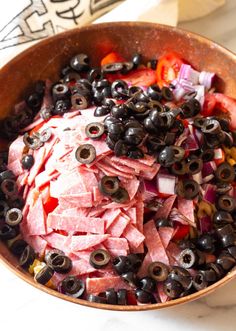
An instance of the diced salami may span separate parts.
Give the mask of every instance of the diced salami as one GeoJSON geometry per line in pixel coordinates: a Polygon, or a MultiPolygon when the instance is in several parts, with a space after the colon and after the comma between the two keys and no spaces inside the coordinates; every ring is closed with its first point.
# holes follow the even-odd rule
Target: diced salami
{"type": "Polygon", "coordinates": [[[141,175],[144,179],[151,180],[155,177],[160,169],[160,164],[155,164],[148,170],[142,170],[140,173],[140,177],[141,175]]]}
{"type": "Polygon", "coordinates": [[[133,177],[133,175],[128,174],[114,168],[113,167],[102,160],[101,160],[97,163],[97,167],[103,171],[106,175],[113,176],[121,176],[125,178],[132,179],[133,177]]]}
{"type": "Polygon", "coordinates": [[[109,237],[104,243],[104,245],[108,248],[106,249],[125,250],[129,250],[129,248],[127,240],[124,238],[117,238],[109,237]]]}
{"type": "Polygon", "coordinates": [[[129,252],[128,250],[120,249],[114,249],[110,248],[108,249],[110,254],[114,257],[121,256],[127,256],[128,252],[129,252]]]}
{"type": "Polygon", "coordinates": [[[169,243],[173,236],[175,230],[173,228],[169,227],[160,227],[158,232],[159,232],[160,237],[164,247],[166,249],[169,244],[169,243]]]}
{"type": "Polygon", "coordinates": [[[12,142],[9,148],[8,155],[8,164],[10,164],[16,160],[21,160],[24,148],[25,148],[25,145],[23,141],[23,136],[19,136],[17,139],[12,142]]]}
{"type": "Polygon", "coordinates": [[[155,218],[156,219],[164,218],[168,218],[169,215],[174,204],[176,197],[176,195],[173,195],[169,197],[164,201],[162,208],[161,206],[156,213],[155,218]]]}
{"type": "Polygon", "coordinates": [[[143,277],[147,276],[148,274],[148,266],[151,264],[152,260],[152,259],[149,252],[148,252],[145,256],[141,266],[138,272],[138,277],[142,278],[143,277]]]}
{"type": "Polygon", "coordinates": [[[136,218],[137,228],[142,234],[143,232],[143,223],[144,207],[144,203],[142,199],[142,198],[141,194],[138,198],[136,206],[136,218]]]}
{"type": "Polygon", "coordinates": [[[46,151],[45,147],[41,147],[40,149],[34,151],[34,164],[30,170],[28,178],[28,184],[31,186],[35,178],[39,172],[45,160],[45,155],[46,151]]]}
{"type": "Polygon", "coordinates": [[[181,252],[181,250],[177,244],[173,242],[170,242],[167,248],[168,255],[169,253],[171,257],[176,261],[178,261],[179,255],[181,252]]]}
{"type": "Polygon", "coordinates": [[[156,228],[155,224],[153,220],[150,221],[143,225],[145,226],[144,227],[145,243],[147,247],[151,257],[152,261],[158,261],[164,263],[168,265],[169,264],[169,260],[159,234],[156,228]]]}
{"type": "Polygon", "coordinates": [[[194,224],[195,223],[194,212],[194,207],[193,202],[192,200],[188,200],[180,197],[178,197],[178,208],[179,212],[187,218],[190,222],[194,224]]]}
{"type": "Polygon", "coordinates": [[[39,254],[40,257],[44,256],[44,253],[47,245],[47,241],[42,238],[43,237],[36,235],[38,236],[24,236],[24,238],[28,244],[32,247],[37,254],[39,254]]]}
{"type": "Polygon", "coordinates": [[[122,187],[126,189],[129,195],[130,200],[132,200],[135,196],[138,190],[140,183],[140,181],[135,177],[134,176],[131,180],[121,181],[122,183],[122,187]]]}
{"type": "Polygon", "coordinates": [[[58,171],[51,174],[47,173],[46,169],[45,171],[42,172],[38,174],[35,178],[35,186],[36,188],[40,188],[45,185],[49,183],[52,180],[56,179],[59,175],[58,171]]]}
{"type": "Polygon", "coordinates": [[[128,240],[131,250],[131,252],[133,248],[137,248],[143,242],[145,238],[143,234],[139,231],[137,229],[134,225],[130,224],[128,224],[123,233],[122,236],[128,240]]]}
{"type": "Polygon", "coordinates": [[[55,232],[51,233],[50,234],[43,237],[51,247],[59,249],[65,252],[70,252],[71,250],[70,245],[71,247],[71,240],[72,240],[70,236],[65,236],[55,232]]]}
{"type": "Polygon", "coordinates": [[[82,215],[71,216],[71,215],[65,216],[52,213],[51,212],[48,216],[47,221],[47,225],[52,228],[56,230],[63,230],[69,232],[77,232],[75,231],[84,232],[88,232],[93,233],[104,234],[104,220],[100,218],[87,218],[82,215]]]}
{"type": "Polygon", "coordinates": [[[121,213],[109,227],[108,226],[107,233],[111,234],[111,236],[116,237],[120,237],[122,234],[124,230],[130,221],[130,219],[125,215],[121,213]]]}
{"type": "Polygon", "coordinates": [[[106,222],[105,225],[105,229],[109,228],[110,225],[114,222],[116,218],[120,215],[121,211],[120,209],[110,209],[106,210],[102,217],[105,221],[106,222]]]}
{"type": "Polygon", "coordinates": [[[133,207],[129,208],[129,209],[125,211],[126,215],[128,215],[131,220],[132,225],[133,224],[136,224],[137,223],[137,219],[136,208],[134,207],[133,207]]]}
{"type": "Polygon", "coordinates": [[[71,208],[76,206],[79,207],[91,207],[93,204],[92,197],[92,193],[90,192],[85,192],[83,193],[67,195],[61,195],[59,198],[59,204],[65,208],[71,208]]]}
{"type": "Polygon", "coordinates": [[[29,211],[27,218],[27,222],[28,234],[31,235],[43,235],[47,234],[46,221],[46,214],[43,207],[42,198],[41,199],[40,195],[35,204],[29,211]]]}
{"type": "Polygon", "coordinates": [[[8,163],[8,170],[11,170],[14,174],[15,176],[19,176],[24,172],[24,168],[23,170],[21,162],[20,160],[22,159],[16,159],[16,160],[10,163],[8,163]]]}
{"type": "Polygon", "coordinates": [[[123,157],[116,157],[114,156],[111,158],[112,162],[120,164],[125,165],[136,170],[137,171],[150,171],[152,168],[149,166],[140,162],[138,161],[140,160],[134,160],[129,158],[123,157]]]}
{"type": "Polygon", "coordinates": [[[116,276],[112,277],[92,278],[87,278],[86,281],[86,285],[87,293],[90,294],[97,294],[103,292],[109,288],[114,288],[115,290],[116,291],[120,289],[130,289],[130,285],[129,287],[119,276],[116,276]]]}
{"type": "Polygon", "coordinates": [[[103,235],[88,235],[72,236],[71,246],[71,250],[74,251],[82,251],[99,244],[105,241],[109,236],[109,234],[105,234],[103,235]]]}

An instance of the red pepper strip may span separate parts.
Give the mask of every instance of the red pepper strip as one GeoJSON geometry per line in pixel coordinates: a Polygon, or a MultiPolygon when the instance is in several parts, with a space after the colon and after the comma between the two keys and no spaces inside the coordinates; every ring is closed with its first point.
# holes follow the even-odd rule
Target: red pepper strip
{"type": "Polygon", "coordinates": [[[121,62],[125,62],[126,60],[119,54],[115,52],[112,52],[108,54],[101,60],[101,66],[112,63],[121,62]]]}
{"type": "Polygon", "coordinates": [[[180,224],[176,226],[177,230],[175,234],[172,239],[175,241],[180,240],[185,238],[185,237],[189,232],[190,227],[191,226],[187,225],[180,224]]]}

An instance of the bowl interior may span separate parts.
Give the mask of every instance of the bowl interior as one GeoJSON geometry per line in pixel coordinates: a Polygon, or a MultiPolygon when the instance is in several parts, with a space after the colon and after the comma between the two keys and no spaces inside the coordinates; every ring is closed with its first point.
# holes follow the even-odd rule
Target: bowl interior
{"type": "MultiPolygon", "coordinates": [[[[167,52],[174,51],[192,64],[198,70],[203,70],[215,72],[218,78],[216,83],[218,90],[223,92],[230,96],[236,96],[236,56],[220,46],[200,36],[175,28],[156,24],[142,23],[104,23],[106,24],[93,25],[79,29],[74,29],[45,40],[37,44],[19,55],[2,68],[0,72],[0,98],[1,102],[0,119],[6,117],[11,111],[16,103],[24,98],[35,81],[39,79],[49,79],[54,80],[58,79],[61,68],[67,64],[72,56],[81,52],[88,54],[93,65],[99,65],[100,59],[111,51],[117,51],[129,60],[134,53],[142,54],[144,61],[158,57],[167,52]]],[[[17,259],[8,251],[7,247],[0,242],[0,259],[15,273],[29,283],[44,291],[66,300],[92,307],[116,310],[136,310],[157,309],[171,306],[193,300],[212,291],[228,281],[236,274],[235,270],[229,273],[225,278],[202,291],[189,296],[168,302],[164,304],[159,304],[140,306],[116,306],[97,304],[65,296],[53,290],[35,283],[32,277],[17,267],[17,259]]]]}

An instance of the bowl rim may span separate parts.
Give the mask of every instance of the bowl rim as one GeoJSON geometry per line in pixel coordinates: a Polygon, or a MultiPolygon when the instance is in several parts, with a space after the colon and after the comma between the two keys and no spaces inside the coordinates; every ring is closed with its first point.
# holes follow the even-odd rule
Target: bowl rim
{"type": "MultiPolygon", "coordinates": [[[[162,309],[193,301],[210,293],[222,285],[227,283],[236,276],[236,268],[232,270],[224,277],[215,283],[198,292],[176,299],[162,303],[139,305],[112,305],[89,302],[90,301],[75,298],[65,295],[55,290],[35,282],[32,276],[22,271],[20,267],[14,266],[0,252],[0,262],[17,276],[29,284],[46,293],[61,299],[84,306],[94,308],[115,311],[141,311],[162,309]]],[[[103,28],[127,26],[134,27],[148,27],[164,31],[172,31],[181,36],[183,35],[196,40],[204,44],[211,45],[219,49],[225,56],[229,57],[236,62],[236,56],[233,52],[208,38],[204,37],[199,34],[180,28],[162,24],[145,22],[107,22],[105,23],[93,24],[68,30],[49,37],[38,42],[20,53],[4,65],[0,70],[0,75],[4,75],[13,64],[17,62],[28,53],[35,51],[42,46],[49,43],[53,40],[63,38],[69,36],[77,31],[91,31],[95,30],[99,27],[103,28]]]]}

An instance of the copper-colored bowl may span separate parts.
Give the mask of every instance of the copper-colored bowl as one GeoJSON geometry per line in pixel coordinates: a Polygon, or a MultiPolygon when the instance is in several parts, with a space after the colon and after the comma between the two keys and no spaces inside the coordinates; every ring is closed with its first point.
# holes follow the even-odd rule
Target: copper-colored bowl
{"type": "MultiPolygon", "coordinates": [[[[49,78],[53,80],[57,79],[61,68],[68,63],[69,59],[77,53],[82,52],[86,53],[90,56],[92,64],[99,64],[101,58],[111,51],[117,51],[129,60],[134,53],[139,52],[144,56],[144,60],[156,58],[169,51],[176,51],[185,59],[192,63],[196,69],[215,72],[219,78],[217,82],[217,89],[231,96],[236,96],[236,56],[232,53],[211,41],[197,35],[175,28],[156,24],[142,23],[105,23],[107,24],[93,25],[68,31],[45,40],[28,49],[19,55],[2,68],[0,72],[0,98],[1,102],[0,119],[10,113],[14,104],[21,100],[34,81],[49,78]]],[[[0,260],[18,276],[33,286],[59,298],[90,307],[114,310],[129,311],[136,311],[165,308],[194,300],[213,291],[235,277],[236,270],[231,271],[223,279],[201,291],[185,297],[160,304],[151,304],[140,306],[119,306],[94,303],[70,297],[34,282],[33,277],[18,267],[17,259],[12,255],[4,244],[0,242],[0,260]]]]}

